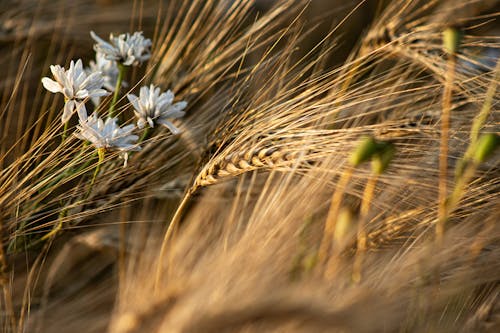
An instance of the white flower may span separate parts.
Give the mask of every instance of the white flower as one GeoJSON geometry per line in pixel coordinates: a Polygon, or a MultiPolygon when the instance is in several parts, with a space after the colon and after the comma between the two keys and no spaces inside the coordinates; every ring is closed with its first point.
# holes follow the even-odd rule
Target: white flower
{"type": "Polygon", "coordinates": [[[80,124],[76,126],[79,132],[74,135],[80,139],[90,141],[97,149],[112,150],[116,150],[121,151],[125,161],[125,166],[127,161],[129,151],[136,151],[142,149],[135,143],[138,139],[138,135],[131,134],[135,128],[133,124],[121,127],[117,124],[117,118],[107,118],[105,122],[95,114],[94,112],[91,116],[80,119],[80,124]]]}
{"type": "Polygon", "coordinates": [[[142,32],[136,32],[131,35],[129,33],[125,34],[120,34],[117,38],[110,34],[110,43],[103,40],[92,31],[90,33],[92,38],[98,43],[94,45],[94,51],[101,53],[109,60],[114,60],[126,66],[130,66],[131,65],[136,66],[149,59],[151,55],[150,48],[152,44],[150,39],[147,39],[142,36],[142,32]]]}
{"type": "Polygon", "coordinates": [[[170,130],[174,135],[180,133],[180,130],[171,123],[168,119],[173,119],[182,117],[185,113],[183,109],[187,106],[187,102],[183,101],[172,104],[175,95],[169,89],[167,92],[160,94],[160,89],[151,84],[150,87],[145,86],[141,87],[139,97],[133,94],[128,94],[127,97],[135,109],[134,112],[138,119],[137,126],[142,129],[147,122],[150,127],[154,127],[154,123],[162,124],[170,130]]]}
{"type": "MultiPolygon", "coordinates": [[[[96,61],[89,61],[89,67],[85,69],[86,73],[89,75],[95,72],[100,72],[104,80],[103,87],[108,91],[112,93],[115,89],[118,78],[119,72],[116,61],[107,59],[104,54],[96,51],[96,61]]],[[[92,102],[97,106],[100,101],[100,97],[93,97],[92,102]]],[[[121,87],[127,87],[128,84],[122,80],[121,87]]]]}
{"type": "Polygon", "coordinates": [[[62,93],[65,98],[65,105],[63,114],[61,119],[63,123],[67,123],[76,107],[80,118],[87,117],[86,109],[84,103],[86,99],[104,96],[109,94],[102,87],[105,82],[100,72],[95,72],[88,75],[83,69],[82,62],[79,58],[76,62],[70,61],[70,68],[67,70],[58,65],[54,65],[50,66],[51,71],[55,79],[55,81],[47,77],[42,78],[42,83],[45,88],[51,92],[56,93],[62,93]]]}

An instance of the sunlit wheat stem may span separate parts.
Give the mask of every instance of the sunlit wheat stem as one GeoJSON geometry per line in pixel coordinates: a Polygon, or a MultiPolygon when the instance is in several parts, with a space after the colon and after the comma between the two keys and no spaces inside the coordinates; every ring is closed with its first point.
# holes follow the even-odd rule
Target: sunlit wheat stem
{"type": "Polygon", "coordinates": [[[439,180],[438,219],[436,226],[436,240],[438,244],[442,243],[444,232],[445,224],[448,217],[448,210],[446,205],[447,191],[448,163],[448,147],[449,137],[451,104],[453,86],[455,77],[456,57],[456,53],[451,53],[447,63],[446,81],[444,87],[442,103],[441,126],[441,136],[439,154],[439,180]]]}
{"type": "Polygon", "coordinates": [[[346,171],[341,175],[338,183],[332,196],[330,206],[324,228],[323,232],[323,236],[319,250],[318,255],[319,262],[323,262],[327,259],[329,251],[331,247],[331,243],[334,238],[335,227],[338,217],[343,197],[346,189],[352,177],[354,169],[353,165],[349,165],[346,171]]]}
{"type": "Polygon", "coordinates": [[[362,277],[362,265],[366,248],[367,237],[366,228],[370,206],[371,202],[372,202],[378,177],[378,175],[373,175],[368,179],[363,195],[360,211],[360,216],[358,224],[357,233],[357,243],[356,254],[354,260],[353,267],[352,278],[354,282],[360,282],[362,277]]]}

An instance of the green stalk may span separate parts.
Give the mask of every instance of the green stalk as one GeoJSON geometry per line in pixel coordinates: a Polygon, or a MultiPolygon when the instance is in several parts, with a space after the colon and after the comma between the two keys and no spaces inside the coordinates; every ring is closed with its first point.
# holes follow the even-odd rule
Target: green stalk
{"type": "Polygon", "coordinates": [[[63,143],[65,140],[67,136],[68,125],[69,121],[67,121],[64,125],[63,131],[61,139],[61,143],[63,143]]]}
{"type": "Polygon", "coordinates": [[[124,76],[126,71],[126,67],[119,63],[118,62],[118,67],[119,71],[117,81],[115,87],[113,98],[108,112],[109,117],[113,117],[114,113],[114,110],[118,100],[118,97],[124,76]]]}
{"type": "Polygon", "coordinates": [[[479,114],[475,118],[472,125],[470,136],[470,147],[473,147],[477,141],[479,137],[479,133],[482,126],[483,126],[491,112],[492,103],[496,93],[497,83],[500,78],[500,60],[498,60],[496,65],[494,78],[488,88],[487,92],[486,97],[481,110],[479,114]]]}
{"type": "Polygon", "coordinates": [[[150,129],[150,127],[146,127],[143,132],[141,136],[138,141],[138,143],[140,143],[144,141],[147,137],[149,133],[150,129]]]}
{"type": "Polygon", "coordinates": [[[89,187],[86,197],[88,197],[89,196],[94,184],[98,174],[100,170],[100,167],[104,160],[105,155],[105,151],[103,148],[99,148],[97,151],[99,159],[90,184],[89,187]]]}
{"type": "Polygon", "coordinates": [[[63,221],[64,219],[67,215],[67,208],[64,208],[60,211],[57,225],[49,232],[42,237],[41,236],[40,241],[44,241],[52,238],[61,230],[62,230],[63,221]]]}

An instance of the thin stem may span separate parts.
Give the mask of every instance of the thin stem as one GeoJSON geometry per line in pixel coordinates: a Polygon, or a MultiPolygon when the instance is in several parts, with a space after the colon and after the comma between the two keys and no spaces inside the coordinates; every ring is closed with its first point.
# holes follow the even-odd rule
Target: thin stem
{"type": "Polygon", "coordinates": [[[67,133],[69,121],[66,121],[64,125],[63,131],[61,139],[61,143],[63,143],[67,137],[67,133]]]}
{"type": "Polygon", "coordinates": [[[497,62],[495,69],[495,74],[493,79],[487,90],[486,97],[481,110],[479,114],[475,118],[472,125],[470,136],[470,147],[473,147],[478,139],[480,130],[487,118],[491,111],[492,103],[495,96],[496,89],[497,87],[497,83],[500,77],[500,58],[497,62]]]}
{"type": "Polygon", "coordinates": [[[41,236],[40,241],[44,241],[50,239],[56,235],[62,228],[64,218],[67,216],[67,208],[63,208],[60,212],[59,215],[58,222],[54,228],[49,232],[42,237],[41,236]]]}
{"type": "Polygon", "coordinates": [[[114,110],[118,100],[118,97],[124,76],[126,71],[126,67],[119,63],[118,64],[118,69],[119,69],[117,81],[116,83],[112,101],[109,109],[108,114],[109,117],[113,117],[114,113],[114,110]]]}
{"type": "Polygon", "coordinates": [[[95,181],[100,170],[100,167],[104,160],[105,154],[105,153],[104,149],[100,148],[97,151],[99,159],[90,184],[86,196],[87,197],[89,196],[93,188],[95,181]]]}
{"type": "Polygon", "coordinates": [[[360,216],[358,224],[357,237],[357,246],[356,253],[354,261],[353,268],[352,278],[354,282],[358,282],[361,280],[362,272],[362,265],[366,248],[367,236],[365,227],[366,227],[370,205],[372,201],[378,177],[377,175],[376,175],[369,178],[365,187],[362,200],[360,211],[360,216]]]}
{"type": "Polygon", "coordinates": [[[141,136],[138,141],[138,143],[140,143],[144,141],[148,136],[150,129],[149,127],[146,127],[143,132],[141,136]]]}
{"type": "Polygon", "coordinates": [[[331,246],[331,242],[334,237],[335,230],[336,224],[338,217],[343,196],[345,192],[347,186],[352,177],[353,173],[354,167],[350,166],[348,168],[341,176],[335,190],[333,194],[324,229],[323,236],[319,250],[318,255],[319,262],[323,262],[327,256],[331,246]]]}
{"type": "Polygon", "coordinates": [[[446,204],[447,196],[448,159],[448,147],[450,122],[451,104],[453,84],[455,75],[456,59],[456,54],[450,54],[447,64],[447,72],[443,95],[441,121],[441,135],[439,157],[439,185],[438,208],[438,221],[436,225],[436,243],[441,244],[443,239],[445,223],[448,217],[448,209],[446,204]]]}

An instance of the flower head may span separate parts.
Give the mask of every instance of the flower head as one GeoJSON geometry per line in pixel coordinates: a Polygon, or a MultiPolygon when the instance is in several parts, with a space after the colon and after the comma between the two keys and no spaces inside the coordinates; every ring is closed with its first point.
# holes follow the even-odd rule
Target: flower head
{"type": "Polygon", "coordinates": [[[104,80],[100,72],[95,72],[88,74],[83,70],[82,62],[80,59],[75,62],[71,60],[69,69],[67,70],[58,65],[54,65],[50,66],[51,71],[55,81],[47,77],[42,78],[42,83],[45,88],[51,92],[56,93],[62,93],[65,98],[65,105],[63,114],[61,119],[63,123],[67,123],[76,107],[80,118],[87,117],[84,101],[89,98],[93,98],[108,95],[108,92],[102,88],[104,80]]]}
{"type": "Polygon", "coordinates": [[[134,125],[128,125],[121,128],[117,123],[117,118],[108,118],[104,121],[94,113],[90,116],[80,120],[80,124],[76,128],[80,131],[74,135],[80,139],[90,141],[97,149],[112,150],[116,150],[121,151],[124,156],[126,164],[129,151],[136,151],[142,149],[135,143],[138,139],[138,135],[131,134],[135,127],[134,125]]]}
{"type": "Polygon", "coordinates": [[[110,43],[103,40],[92,31],[90,33],[92,38],[98,43],[93,46],[95,51],[104,55],[107,60],[114,60],[126,66],[136,66],[149,59],[151,55],[150,50],[152,43],[150,39],[147,39],[142,36],[142,32],[136,32],[131,35],[129,33],[125,34],[120,34],[117,38],[110,34],[110,43]]]}
{"type": "MultiPolygon", "coordinates": [[[[103,53],[96,52],[96,57],[95,61],[89,61],[89,67],[85,68],[86,74],[90,75],[95,72],[100,72],[102,76],[104,81],[103,86],[107,91],[112,92],[114,91],[117,83],[119,72],[116,61],[112,60],[108,60],[103,53]]],[[[92,101],[94,105],[98,105],[100,101],[100,97],[93,97],[92,101]]],[[[127,87],[127,83],[122,80],[121,87],[127,87]]]]}
{"type": "Polygon", "coordinates": [[[141,87],[139,97],[133,94],[128,94],[127,97],[133,106],[135,115],[138,119],[137,124],[138,128],[143,128],[147,122],[151,128],[156,123],[163,125],[169,129],[174,134],[180,133],[179,129],[168,120],[182,117],[185,113],[183,109],[187,106],[187,102],[183,101],[172,104],[175,95],[169,90],[166,92],[160,94],[160,89],[151,84],[150,87],[145,86],[141,87]]]}

